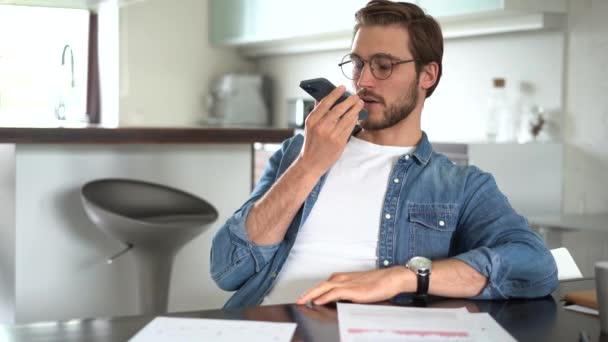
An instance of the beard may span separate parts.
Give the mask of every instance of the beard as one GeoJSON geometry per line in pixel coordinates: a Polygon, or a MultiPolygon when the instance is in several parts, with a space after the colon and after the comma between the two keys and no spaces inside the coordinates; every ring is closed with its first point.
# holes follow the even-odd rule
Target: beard
{"type": "MultiPolygon", "coordinates": [[[[419,97],[417,86],[419,77],[416,77],[416,79],[410,83],[405,95],[397,100],[395,103],[389,106],[384,110],[382,118],[376,121],[372,121],[370,117],[365,120],[360,122],[360,127],[366,130],[372,131],[376,131],[392,127],[408,117],[415,108],[418,101],[418,95],[419,97]]],[[[381,99],[378,95],[376,98],[381,99]]],[[[368,93],[366,89],[364,93],[368,93]]]]}

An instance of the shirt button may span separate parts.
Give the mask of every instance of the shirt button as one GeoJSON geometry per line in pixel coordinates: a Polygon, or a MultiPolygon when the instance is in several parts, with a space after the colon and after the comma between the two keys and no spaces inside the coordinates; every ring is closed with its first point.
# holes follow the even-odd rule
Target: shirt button
{"type": "Polygon", "coordinates": [[[440,219],[439,224],[441,227],[445,226],[445,223],[442,219],[441,221],[440,219]]]}
{"type": "Polygon", "coordinates": [[[399,183],[399,179],[398,178],[394,178],[394,183],[399,183]]]}
{"type": "Polygon", "coordinates": [[[405,160],[409,160],[410,156],[409,155],[405,155],[405,160]]]}
{"type": "Polygon", "coordinates": [[[273,278],[277,276],[276,272],[271,272],[270,276],[273,278]]]}
{"type": "Polygon", "coordinates": [[[383,263],[384,266],[387,266],[391,263],[387,260],[384,260],[383,263]]]}
{"type": "Polygon", "coordinates": [[[386,219],[390,219],[391,217],[391,215],[390,214],[386,214],[385,217],[386,219]]]}

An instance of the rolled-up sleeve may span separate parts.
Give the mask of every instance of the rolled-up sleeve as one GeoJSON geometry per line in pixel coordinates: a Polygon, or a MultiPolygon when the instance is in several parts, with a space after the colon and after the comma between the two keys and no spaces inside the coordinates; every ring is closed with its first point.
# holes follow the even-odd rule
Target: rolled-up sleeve
{"type": "Polygon", "coordinates": [[[471,168],[472,172],[468,177],[467,184],[466,199],[462,208],[460,221],[457,229],[456,246],[457,255],[453,258],[463,261],[488,278],[488,284],[475,299],[486,299],[529,298],[547,296],[557,288],[557,269],[554,258],[539,235],[530,229],[525,217],[518,215],[498,188],[491,174],[481,172],[476,168],[471,168]]]}
{"type": "Polygon", "coordinates": [[[270,262],[282,243],[260,246],[251,242],[247,234],[246,223],[249,213],[255,202],[269,190],[277,178],[283,154],[291,140],[287,140],[283,144],[282,148],[275,152],[271,158],[255,188],[246,203],[234,213],[218,231],[212,240],[210,267],[211,276],[218,286],[224,290],[231,291],[237,290],[244,282],[270,262]]]}

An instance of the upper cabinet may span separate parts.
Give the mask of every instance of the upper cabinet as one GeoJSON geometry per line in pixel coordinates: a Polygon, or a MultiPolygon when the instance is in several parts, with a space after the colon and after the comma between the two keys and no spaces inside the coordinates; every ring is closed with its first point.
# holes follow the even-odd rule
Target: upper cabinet
{"type": "Polygon", "coordinates": [[[279,40],[290,38],[323,34],[337,32],[351,31],[355,12],[367,3],[367,0],[342,0],[338,1],[318,0],[301,1],[297,0],[210,0],[211,42],[217,44],[236,45],[279,40]]]}
{"type": "Polygon", "coordinates": [[[419,0],[414,2],[423,8],[431,15],[441,18],[446,18],[462,16],[499,14],[508,15],[514,12],[540,13],[544,12],[551,13],[565,13],[567,10],[567,5],[565,0],[539,0],[535,1],[515,0],[458,0],[454,1],[436,0],[419,0]]]}
{"type": "MultiPolygon", "coordinates": [[[[214,45],[239,46],[244,54],[250,56],[257,56],[338,49],[350,47],[355,12],[366,4],[369,0],[342,0],[338,1],[320,0],[299,1],[295,0],[210,0],[210,40],[214,45]]],[[[436,0],[418,0],[409,2],[418,4],[429,14],[437,18],[441,25],[446,39],[479,35],[532,30],[554,29],[562,27],[567,7],[566,0],[539,0],[535,1],[515,0],[460,0],[456,1],[436,0]]]]}
{"type": "Polygon", "coordinates": [[[13,5],[26,6],[45,7],[64,8],[96,10],[100,4],[113,2],[119,7],[135,2],[146,1],[144,0],[0,0],[0,5],[13,5]]]}

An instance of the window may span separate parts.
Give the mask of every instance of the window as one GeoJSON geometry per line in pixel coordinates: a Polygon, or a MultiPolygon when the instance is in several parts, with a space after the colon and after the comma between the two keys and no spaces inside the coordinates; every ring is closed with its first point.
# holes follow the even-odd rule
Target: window
{"type": "Polygon", "coordinates": [[[68,122],[87,122],[87,87],[88,81],[87,72],[89,60],[89,10],[80,9],[54,8],[7,5],[0,5],[0,126],[36,126],[49,124],[56,125],[59,119],[68,122]]]}

